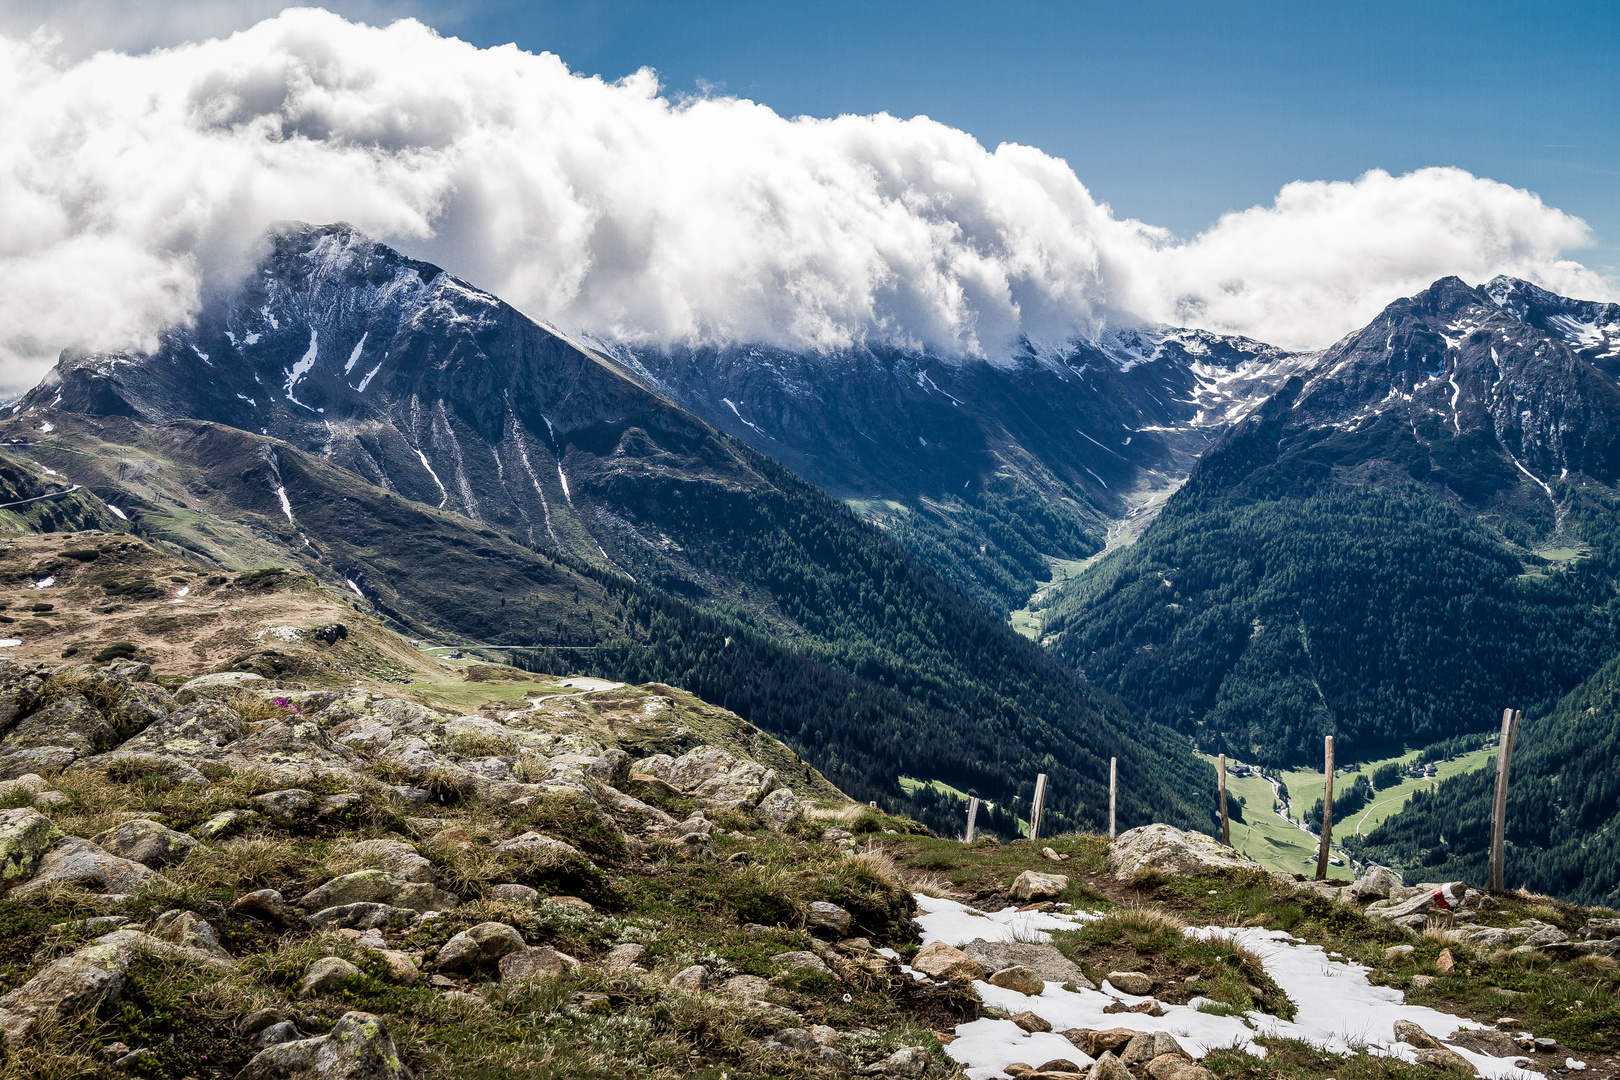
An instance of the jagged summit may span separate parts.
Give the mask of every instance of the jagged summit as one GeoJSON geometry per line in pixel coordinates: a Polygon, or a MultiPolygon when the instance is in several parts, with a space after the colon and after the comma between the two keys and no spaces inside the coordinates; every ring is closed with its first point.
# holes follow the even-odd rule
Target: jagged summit
{"type": "MultiPolygon", "coordinates": [[[[1484,439],[1503,466],[1485,468],[1477,457],[1451,486],[1473,502],[1530,478],[1544,490],[1550,481],[1578,473],[1611,484],[1620,478],[1620,385],[1590,360],[1592,345],[1579,352],[1569,345],[1605,333],[1603,319],[1617,306],[1568,301],[1523,282],[1500,278],[1480,288],[1448,276],[1417,295],[1392,302],[1370,325],[1335,344],[1297,383],[1285,387],[1271,407],[1229,438],[1237,442],[1268,426],[1275,429],[1265,440],[1298,445],[1303,432],[1355,432],[1393,424],[1410,432],[1412,465],[1438,444],[1484,439]]],[[[1347,455],[1326,455],[1343,468],[1363,449],[1347,455]]]]}
{"type": "Polygon", "coordinates": [[[1558,337],[1577,355],[1615,377],[1620,379],[1620,303],[1576,300],[1561,296],[1520,279],[1499,276],[1482,287],[1494,302],[1514,318],[1558,337]]]}

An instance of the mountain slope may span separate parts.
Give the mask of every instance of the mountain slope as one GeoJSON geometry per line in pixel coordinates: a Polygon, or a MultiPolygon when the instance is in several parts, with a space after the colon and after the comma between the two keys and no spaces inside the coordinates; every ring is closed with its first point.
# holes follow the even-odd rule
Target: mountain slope
{"type": "Polygon", "coordinates": [[[1340,756],[1362,756],[1484,727],[1508,704],[1546,709],[1611,654],[1618,608],[1602,498],[1620,474],[1620,387],[1556,337],[1499,306],[1490,292],[1445,278],[1423,294],[1393,304],[1368,327],[1340,342],[1221,439],[1134,547],[1114,554],[1066,590],[1048,624],[1058,654],[1153,718],[1196,733],[1201,744],[1272,764],[1315,759],[1323,733],[1336,733],[1340,756]]]}
{"type": "Polygon", "coordinates": [[[69,356],[5,421],[6,434],[67,476],[85,475],[146,532],[236,567],[286,559],[334,584],[352,586],[404,627],[475,643],[587,649],[566,654],[571,667],[634,662],[649,676],[699,680],[717,698],[731,685],[749,686],[751,720],[778,733],[791,730],[811,760],[844,762],[843,787],[899,802],[898,771],[921,771],[1003,801],[1030,787],[1036,770],[1053,774],[1053,821],[1101,821],[1106,757],[1119,753],[1145,813],[1189,822],[1207,818],[1208,770],[1166,733],[1151,730],[965,599],[826,494],[496,300],[342,227],[287,226],[272,232],[263,264],[236,292],[211,297],[193,328],[172,330],[151,355],[69,356]],[[760,671],[732,666],[725,641],[747,642],[760,671]]]}
{"type": "MultiPolygon", "coordinates": [[[[1517,737],[1510,772],[1505,875],[1509,887],[1523,887],[1578,902],[1620,907],[1620,783],[1615,764],[1620,758],[1620,659],[1612,660],[1544,715],[1526,718],[1517,737]]],[[[1488,882],[1494,767],[1447,780],[1432,793],[1423,792],[1356,846],[1356,854],[1394,866],[1419,869],[1425,879],[1488,882]]]]}
{"type": "Polygon", "coordinates": [[[653,349],[604,344],[601,351],[710,422],[855,505],[970,596],[1003,615],[1049,577],[1048,558],[1079,559],[1101,550],[1116,522],[1150,512],[1185,477],[1199,453],[1226,427],[1300,366],[1304,359],[1246,339],[1221,337],[1201,331],[1151,327],[1109,331],[1094,342],[1076,342],[1055,353],[1032,348],[997,364],[875,348],[830,355],[801,354],[763,346],[653,349]]]}

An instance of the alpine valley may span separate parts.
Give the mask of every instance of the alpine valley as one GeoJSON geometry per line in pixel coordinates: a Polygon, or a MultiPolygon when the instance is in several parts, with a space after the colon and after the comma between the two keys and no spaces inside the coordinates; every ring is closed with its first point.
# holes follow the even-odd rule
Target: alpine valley
{"type": "MultiPolygon", "coordinates": [[[[1511,881],[1589,902],[1620,902],[1620,775],[1614,663],[1620,663],[1620,306],[1568,300],[1518,280],[1439,281],[1321,353],[1292,353],[1246,339],[1153,324],[1108,326],[1092,338],[972,360],[878,347],[815,355],[760,345],[669,347],[565,335],[447,273],[339,225],[279,224],[266,235],[258,265],[146,353],[70,354],[0,422],[12,502],[82,484],[74,495],[4,511],[19,530],[127,529],[172,554],[226,571],[284,565],[339,588],[396,631],[541,670],[677,685],[775,736],[847,794],[955,833],[967,793],[993,801],[980,826],[1014,836],[1039,771],[1050,776],[1043,833],[1107,827],[1109,758],[1119,758],[1120,828],[1156,821],[1209,829],[1215,777],[1196,749],[1276,768],[1314,762],[1327,733],[1352,763],[1489,730],[1505,706],[1525,709],[1508,840],[1511,881]]],[[[1482,879],[1490,780],[1477,772],[1441,784],[1359,843],[1357,857],[1482,879]]],[[[240,662],[263,671],[291,662],[264,647],[240,662]]]]}

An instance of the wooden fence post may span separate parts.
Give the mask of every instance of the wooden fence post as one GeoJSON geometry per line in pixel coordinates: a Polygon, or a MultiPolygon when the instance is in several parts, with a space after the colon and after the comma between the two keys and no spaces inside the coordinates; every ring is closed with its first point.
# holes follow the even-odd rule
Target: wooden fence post
{"type": "Polygon", "coordinates": [[[1317,867],[1315,879],[1319,881],[1326,880],[1329,862],[1331,839],[1333,789],[1334,769],[1334,748],[1332,735],[1325,738],[1325,793],[1323,803],[1323,818],[1317,867]]]}
{"type": "Polygon", "coordinates": [[[1501,892],[1505,887],[1505,823],[1507,808],[1508,779],[1511,762],[1513,744],[1521,712],[1507,708],[1503,713],[1497,763],[1497,771],[1492,814],[1492,834],[1490,852],[1490,889],[1501,892]]]}
{"type": "Polygon", "coordinates": [[[1226,757],[1223,752],[1219,757],[1219,773],[1218,780],[1220,820],[1221,824],[1221,841],[1223,845],[1230,846],[1230,835],[1227,802],[1227,774],[1226,757]]]}
{"type": "Polygon", "coordinates": [[[978,797],[971,797],[969,803],[965,839],[965,843],[971,845],[974,839],[976,816],[980,801],[978,797]]]}
{"type": "Polygon", "coordinates": [[[1044,800],[1044,796],[1047,780],[1047,775],[1041,772],[1037,777],[1032,803],[1029,838],[1031,842],[1038,839],[1044,800]]]}
{"type": "Polygon", "coordinates": [[[1112,840],[1116,835],[1117,782],[1117,757],[1111,757],[1110,764],[1110,771],[1109,792],[1110,796],[1109,817],[1109,835],[1112,840]]]}

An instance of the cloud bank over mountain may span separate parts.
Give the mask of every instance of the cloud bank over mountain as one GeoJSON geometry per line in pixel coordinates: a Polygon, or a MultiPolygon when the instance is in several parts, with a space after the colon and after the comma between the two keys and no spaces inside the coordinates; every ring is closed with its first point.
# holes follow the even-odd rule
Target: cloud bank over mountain
{"type": "Polygon", "coordinates": [[[921,117],[784,118],[765,106],[732,97],[670,100],[649,70],[614,83],[572,74],[560,58],[503,47],[481,50],[407,19],[379,29],[315,9],[294,9],[224,39],[132,56],[106,52],[70,63],[43,40],[0,37],[0,390],[29,386],[62,348],[143,348],[160,328],[186,318],[205,289],[240,273],[261,230],[274,220],[344,221],[446,268],[564,329],[641,341],[758,341],[819,350],[879,341],[964,355],[1003,356],[1019,334],[1052,344],[1127,318],[1195,325],[1301,348],[1325,346],[1388,303],[1448,273],[1477,281],[1508,272],[1569,295],[1607,299],[1610,286],[1567,255],[1588,241],[1587,225],[1524,191],[1450,167],[1285,186],[1272,204],[1227,215],[1190,241],[1114,214],[1092,197],[1067,163],[1023,145],[985,149],[971,135],[921,117]]]}

